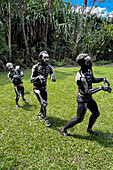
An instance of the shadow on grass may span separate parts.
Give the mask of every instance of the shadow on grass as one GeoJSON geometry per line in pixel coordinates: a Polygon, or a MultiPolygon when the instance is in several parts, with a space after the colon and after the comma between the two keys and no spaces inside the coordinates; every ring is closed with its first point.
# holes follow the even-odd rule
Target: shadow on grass
{"type": "MultiPolygon", "coordinates": [[[[96,141],[101,145],[105,147],[113,147],[113,133],[107,132],[105,132],[105,133],[99,130],[100,131],[97,131],[99,135],[97,136],[91,135],[87,133],[86,135],[88,136],[86,136],[75,134],[69,134],[69,136],[74,138],[87,140],[94,141],[96,141]]],[[[58,127],[65,126],[63,125],[67,124],[68,120],[64,120],[57,117],[50,117],[52,116],[48,117],[51,123],[51,127],[50,128],[54,130],[60,131],[60,128],[58,127]]]]}
{"type": "Polygon", "coordinates": [[[30,95],[30,92],[25,92],[25,95],[28,95],[26,94],[30,95]]]}
{"type": "Polygon", "coordinates": [[[67,124],[68,120],[64,120],[57,117],[54,117],[48,116],[48,118],[51,123],[51,127],[49,127],[55,130],[58,130],[59,132],[59,128],[57,127],[65,126],[63,125],[67,124]]]}
{"type": "Polygon", "coordinates": [[[75,138],[83,139],[92,141],[96,141],[101,145],[105,147],[113,147],[113,134],[108,132],[105,132],[105,133],[101,131],[96,131],[100,134],[97,136],[91,135],[89,134],[88,136],[84,136],[76,134],[73,135],[71,134],[72,137],[75,138]]]}
{"type": "Polygon", "coordinates": [[[34,110],[34,107],[36,109],[37,108],[35,104],[33,105],[34,104],[30,104],[26,101],[24,105],[22,106],[18,105],[20,106],[18,107],[28,111],[34,110]],[[31,108],[32,108],[32,109],[31,110],[31,108]]]}

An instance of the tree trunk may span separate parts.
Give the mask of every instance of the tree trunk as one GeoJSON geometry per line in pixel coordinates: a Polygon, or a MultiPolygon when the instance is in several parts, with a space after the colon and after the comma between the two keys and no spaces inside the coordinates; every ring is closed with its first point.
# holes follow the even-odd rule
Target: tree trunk
{"type": "Polygon", "coordinates": [[[9,1],[9,5],[8,10],[9,8],[8,12],[9,10],[9,30],[8,39],[9,53],[9,61],[11,61],[11,19],[10,12],[11,14],[10,9],[10,0],[9,1]]]}
{"type": "Polygon", "coordinates": [[[83,18],[84,14],[85,6],[86,8],[87,2],[89,0],[84,0],[84,3],[82,8],[82,12],[80,20],[79,29],[77,35],[76,42],[74,48],[73,54],[75,55],[77,51],[77,46],[80,39],[81,34],[80,33],[82,25],[83,18]]]}
{"type": "Polygon", "coordinates": [[[24,15],[22,6],[22,2],[23,1],[19,0],[20,13],[20,17],[21,21],[22,29],[24,40],[26,51],[26,65],[27,63],[27,59],[29,59],[29,49],[26,37],[24,25],[24,15]]]}
{"type": "MultiPolygon", "coordinates": [[[[75,55],[77,51],[77,46],[81,36],[80,30],[81,31],[82,24],[84,13],[84,11],[87,6],[87,1],[89,0],[84,0],[84,4],[83,5],[81,17],[80,21],[79,30],[78,30],[76,42],[74,47],[73,54],[75,55]]],[[[97,0],[93,0],[93,4],[89,12],[90,13],[96,1],[97,0]]]]}
{"type": "Polygon", "coordinates": [[[47,15],[46,24],[46,28],[45,41],[45,49],[47,49],[47,44],[48,40],[47,37],[48,39],[48,35],[49,21],[49,13],[53,13],[54,9],[54,3],[53,5],[54,1],[55,0],[48,0],[48,8],[47,15]]]}
{"type": "Polygon", "coordinates": [[[51,9],[51,13],[53,13],[54,9],[54,0],[51,0],[51,4],[50,9],[51,9]]]}
{"type": "Polygon", "coordinates": [[[89,12],[90,14],[91,12],[91,11],[96,1],[97,0],[94,0],[93,3],[93,4],[89,12]]]}
{"type": "Polygon", "coordinates": [[[45,51],[47,48],[47,43],[48,31],[49,23],[49,19],[50,7],[51,0],[48,0],[48,8],[47,15],[46,24],[46,28],[45,41],[45,51]]]}

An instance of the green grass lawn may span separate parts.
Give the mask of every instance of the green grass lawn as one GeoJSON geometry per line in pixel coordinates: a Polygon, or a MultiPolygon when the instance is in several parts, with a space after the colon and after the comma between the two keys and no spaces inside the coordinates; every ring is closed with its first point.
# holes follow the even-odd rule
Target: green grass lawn
{"type": "MultiPolygon", "coordinates": [[[[95,124],[93,129],[99,133],[99,136],[92,136],[86,133],[89,118],[91,114],[89,110],[87,112],[83,122],[68,130],[68,134],[69,133],[73,135],[69,138],[64,137],[59,133],[60,128],[66,124],[70,119],[76,117],[77,101],[76,103],[77,90],[77,86],[75,82],[75,76],[80,67],[76,67],[74,68],[58,68],[54,70],[57,80],[55,83],[48,79],[47,85],[48,93],[48,99],[47,114],[52,126],[49,128],[45,126],[45,122],[39,122],[37,115],[39,113],[40,107],[39,103],[33,91],[30,81],[31,70],[25,70],[24,73],[25,77],[23,79],[26,94],[25,97],[27,102],[25,104],[20,97],[19,104],[19,108],[15,108],[15,93],[13,88],[13,84],[9,80],[7,76],[8,72],[1,72],[0,75],[0,169],[6,170],[7,169],[31,169],[52,170],[56,169],[65,170],[113,170],[113,90],[110,94],[106,92],[101,91],[93,95],[94,98],[97,102],[100,112],[100,116],[97,120],[95,124]]],[[[113,87],[113,67],[93,67],[93,72],[96,77],[107,77],[111,84],[112,89],[113,87]]],[[[97,87],[104,84],[102,83],[92,85],[93,87],[97,87]]]]}

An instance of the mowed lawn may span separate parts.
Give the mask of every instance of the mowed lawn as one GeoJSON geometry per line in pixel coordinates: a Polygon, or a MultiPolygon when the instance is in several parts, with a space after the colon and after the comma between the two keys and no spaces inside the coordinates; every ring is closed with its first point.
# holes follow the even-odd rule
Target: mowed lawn
{"type": "MultiPolygon", "coordinates": [[[[97,120],[93,128],[93,129],[99,133],[99,136],[93,136],[86,133],[86,131],[88,124],[89,118],[91,114],[89,110],[87,112],[83,122],[68,130],[68,131],[72,136],[68,138],[61,135],[59,131],[61,127],[65,125],[70,119],[76,117],[77,104],[76,100],[77,92],[77,86],[75,82],[75,76],[80,67],[75,67],[71,68],[55,68],[54,70],[57,80],[54,84],[49,78],[47,81],[48,99],[47,114],[51,124],[50,128],[46,127],[44,120],[40,123],[37,116],[40,110],[40,106],[38,101],[33,91],[30,81],[31,70],[24,70],[25,77],[23,79],[25,90],[26,95],[25,96],[27,103],[23,102],[20,97],[19,104],[19,108],[15,108],[15,93],[13,88],[13,84],[9,80],[7,76],[8,72],[0,72],[0,169],[6,170],[7,169],[20,169],[55,170],[113,170],[113,91],[110,94],[106,92],[101,91],[93,95],[94,98],[97,102],[100,112],[100,116],[97,120]]],[[[112,90],[113,88],[113,67],[109,66],[99,67],[93,67],[93,72],[95,77],[107,77],[111,84],[112,90]]],[[[104,84],[103,82],[93,85],[93,87],[97,87],[104,84]]]]}

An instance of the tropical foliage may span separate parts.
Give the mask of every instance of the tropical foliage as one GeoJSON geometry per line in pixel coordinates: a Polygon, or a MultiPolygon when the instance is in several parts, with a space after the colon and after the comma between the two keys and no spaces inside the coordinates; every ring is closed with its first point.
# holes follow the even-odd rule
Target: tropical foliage
{"type": "Polygon", "coordinates": [[[74,64],[75,59],[78,53],[82,52],[86,52],[90,54],[94,58],[98,61],[101,60],[107,60],[112,59],[113,47],[113,24],[112,20],[110,21],[106,18],[98,17],[96,14],[91,16],[90,12],[86,14],[77,13],[75,9],[76,9],[76,4],[68,3],[67,4],[62,0],[23,0],[25,1],[17,0],[2,0],[0,6],[0,30],[1,32],[0,37],[1,41],[0,45],[0,49],[2,49],[0,53],[0,63],[6,64],[7,61],[10,61],[16,64],[20,64],[24,67],[29,66],[37,62],[38,54],[41,50],[47,50],[50,55],[50,61],[52,64],[56,64],[60,62],[70,64],[74,64]],[[76,43],[77,46],[76,53],[73,52],[76,43]],[[82,23],[81,20],[81,14],[82,16],[82,23]],[[11,54],[9,53],[11,49],[11,54]],[[76,41],[77,39],[77,45],[76,41]]]}

